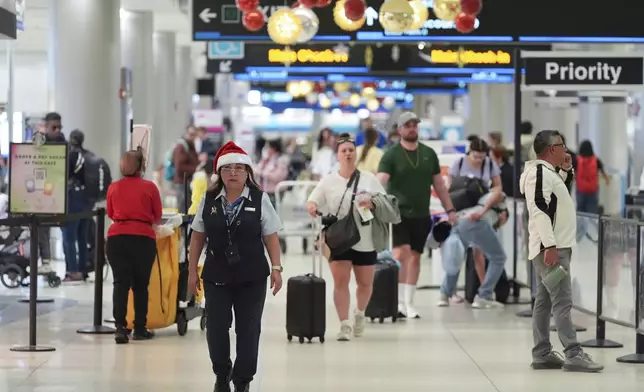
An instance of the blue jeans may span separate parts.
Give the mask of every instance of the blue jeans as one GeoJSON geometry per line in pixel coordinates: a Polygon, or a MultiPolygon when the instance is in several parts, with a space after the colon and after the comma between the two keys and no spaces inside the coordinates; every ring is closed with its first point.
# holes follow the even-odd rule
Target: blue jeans
{"type": "Polygon", "coordinates": [[[599,214],[599,197],[598,192],[590,193],[585,193],[577,191],[576,193],[577,207],[577,211],[595,214],[599,214]]]}
{"type": "MultiPolygon", "coordinates": [[[[453,229],[459,236],[465,248],[471,247],[480,249],[483,253],[488,261],[488,267],[486,273],[485,278],[478,291],[479,297],[486,299],[492,299],[495,288],[504,270],[507,257],[497,234],[490,224],[482,220],[477,221],[461,220],[453,229]]],[[[454,279],[457,280],[458,276],[454,279]]]]}
{"type": "MultiPolygon", "coordinates": [[[[63,247],[65,258],[67,275],[74,273],[85,273],[87,262],[87,245],[88,219],[83,219],[66,222],[62,227],[63,247]]],[[[91,210],[84,191],[70,190],[68,193],[68,213],[72,214],[89,211],[91,210]]]]}
{"type": "Polygon", "coordinates": [[[460,271],[453,275],[446,273],[444,277],[443,281],[440,287],[440,293],[450,298],[456,294],[456,292],[460,271]]]}

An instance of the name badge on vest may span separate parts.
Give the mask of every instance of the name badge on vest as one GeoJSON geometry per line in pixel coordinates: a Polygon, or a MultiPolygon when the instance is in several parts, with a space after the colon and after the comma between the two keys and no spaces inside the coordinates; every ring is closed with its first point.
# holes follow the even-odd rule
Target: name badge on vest
{"type": "Polygon", "coordinates": [[[211,215],[215,215],[217,214],[217,210],[215,206],[214,205],[211,209],[211,215]]]}
{"type": "Polygon", "coordinates": [[[247,211],[254,212],[257,210],[253,207],[245,207],[244,210],[247,211]]]}

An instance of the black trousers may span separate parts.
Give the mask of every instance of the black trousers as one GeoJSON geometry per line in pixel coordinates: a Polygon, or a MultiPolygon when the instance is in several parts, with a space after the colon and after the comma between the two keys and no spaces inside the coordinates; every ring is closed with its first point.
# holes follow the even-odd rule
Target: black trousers
{"type": "Polygon", "coordinates": [[[118,235],[108,238],[107,245],[107,256],[112,269],[114,282],[113,295],[113,315],[116,326],[126,326],[126,318],[129,289],[133,289],[135,317],[134,326],[136,330],[141,331],[145,329],[147,321],[148,303],[148,288],[152,267],[157,254],[156,241],[150,237],[134,235],[118,235]]]}
{"type": "Polygon", "coordinates": [[[210,282],[204,281],[206,308],[208,314],[207,323],[207,341],[214,372],[218,377],[227,378],[232,373],[232,380],[235,385],[250,383],[257,371],[257,367],[261,322],[266,296],[267,280],[262,280],[235,285],[217,285],[210,282]],[[230,357],[230,341],[229,330],[232,323],[233,309],[235,313],[236,357],[234,368],[230,357]]]}

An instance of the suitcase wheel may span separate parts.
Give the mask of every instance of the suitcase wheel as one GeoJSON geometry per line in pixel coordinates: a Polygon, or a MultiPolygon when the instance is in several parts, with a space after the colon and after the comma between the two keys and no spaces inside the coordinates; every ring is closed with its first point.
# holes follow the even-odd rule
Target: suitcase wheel
{"type": "Polygon", "coordinates": [[[304,343],[305,339],[304,337],[299,337],[299,343],[302,344],[304,343]]]}
{"type": "Polygon", "coordinates": [[[308,339],[308,343],[311,343],[312,342],[312,338],[310,336],[308,339]]]}
{"type": "Polygon", "coordinates": [[[320,344],[321,343],[323,344],[325,342],[325,338],[326,337],[323,336],[319,337],[320,344]]]}
{"type": "Polygon", "coordinates": [[[287,336],[287,340],[290,342],[292,341],[293,337],[292,335],[288,334],[287,336]]]}
{"type": "Polygon", "coordinates": [[[373,317],[371,317],[370,320],[372,323],[374,322],[375,318],[373,317]]]}
{"type": "Polygon", "coordinates": [[[397,318],[398,317],[394,316],[392,318],[392,323],[396,323],[397,322],[397,318]]]}
{"type": "Polygon", "coordinates": [[[382,315],[379,319],[379,323],[382,324],[384,323],[384,318],[382,315]]]}
{"type": "Polygon", "coordinates": [[[206,328],[207,320],[207,315],[206,317],[205,315],[200,318],[200,327],[203,332],[206,328]]]}
{"type": "Polygon", "coordinates": [[[182,336],[186,335],[188,328],[188,321],[186,317],[186,314],[182,311],[180,311],[177,315],[176,320],[177,326],[177,330],[179,335],[182,336]]]}

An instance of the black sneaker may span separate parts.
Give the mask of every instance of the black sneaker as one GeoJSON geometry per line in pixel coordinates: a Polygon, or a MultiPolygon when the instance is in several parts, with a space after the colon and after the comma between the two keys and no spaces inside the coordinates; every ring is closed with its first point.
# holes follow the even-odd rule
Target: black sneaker
{"type": "Polygon", "coordinates": [[[250,384],[237,384],[236,386],[235,384],[234,392],[250,392],[250,384]]]}
{"type": "Polygon", "coordinates": [[[215,384],[214,388],[214,392],[231,392],[230,382],[227,378],[221,381],[219,381],[219,377],[217,381],[215,384]]]}
{"type": "Polygon", "coordinates": [[[149,340],[154,338],[155,336],[154,332],[146,329],[142,331],[137,331],[135,330],[133,334],[133,340],[149,340]]]}
{"type": "Polygon", "coordinates": [[[114,336],[116,344],[125,344],[129,343],[129,336],[128,338],[129,333],[125,327],[117,327],[116,331],[114,336]]]}

